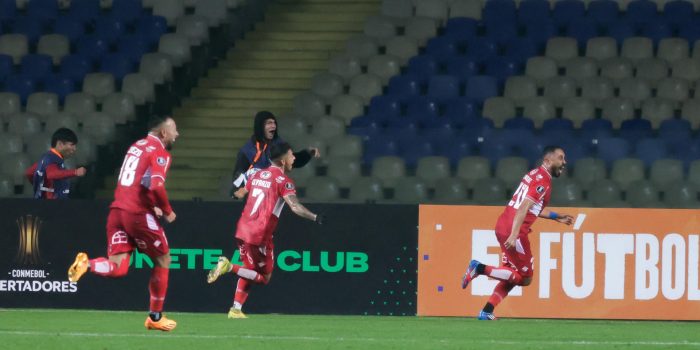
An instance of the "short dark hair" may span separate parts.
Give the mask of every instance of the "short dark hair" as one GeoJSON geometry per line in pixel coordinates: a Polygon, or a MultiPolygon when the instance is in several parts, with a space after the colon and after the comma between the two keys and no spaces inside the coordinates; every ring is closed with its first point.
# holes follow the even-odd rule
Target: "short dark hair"
{"type": "Polygon", "coordinates": [[[291,147],[288,143],[284,142],[280,143],[273,144],[270,148],[270,160],[274,162],[276,162],[280,160],[291,148],[291,147]]]}
{"type": "Polygon", "coordinates": [[[543,158],[552,153],[553,153],[558,150],[563,150],[563,148],[557,145],[549,145],[543,148],[542,157],[543,158]]]}
{"type": "Polygon", "coordinates": [[[172,117],[168,116],[164,116],[154,115],[149,118],[147,125],[148,130],[150,131],[154,131],[162,124],[168,119],[172,117]]]}
{"type": "Polygon", "coordinates": [[[58,129],[52,134],[51,143],[51,147],[56,147],[58,141],[65,142],[69,142],[74,144],[78,144],[78,140],[77,136],[73,130],[63,127],[58,129]]]}

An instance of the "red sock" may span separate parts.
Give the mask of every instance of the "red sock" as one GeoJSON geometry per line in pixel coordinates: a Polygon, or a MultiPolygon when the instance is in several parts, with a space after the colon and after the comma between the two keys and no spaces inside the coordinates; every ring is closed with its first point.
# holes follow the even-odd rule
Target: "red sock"
{"type": "Polygon", "coordinates": [[[493,292],[488,301],[492,305],[495,307],[505,298],[515,285],[508,282],[500,281],[495,288],[493,292]]]}
{"type": "Polygon", "coordinates": [[[149,282],[150,300],[150,312],[160,312],[163,310],[163,306],[165,298],[167,292],[169,273],[169,269],[156,266],[152,269],[151,277],[149,282]]]}
{"type": "Polygon", "coordinates": [[[129,258],[126,258],[118,265],[108,259],[103,257],[93,259],[89,260],[90,272],[105,277],[109,277],[116,278],[125,276],[128,272],[129,258]]]}
{"type": "Polygon", "coordinates": [[[241,305],[243,305],[247,299],[250,289],[251,285],[249,281],[243,278],[239,278],[237,284],[237,286],[234,297],[234,302],[238,303],[241,305]]]}
{"type": "Polygon", "coordinates": [[[495,267],[486,265],[484,272],[485,276],[486,275],[497,280],[511,283],[515,285],[519,285],[522,280],[522,276],[515,270],[511,268],[507,267],[495,267]]]}

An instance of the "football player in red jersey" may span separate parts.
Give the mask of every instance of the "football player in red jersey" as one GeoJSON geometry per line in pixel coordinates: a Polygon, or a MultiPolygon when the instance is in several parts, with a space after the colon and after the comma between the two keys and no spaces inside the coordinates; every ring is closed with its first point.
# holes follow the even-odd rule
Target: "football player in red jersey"
{"type": "Polygon", "coordinates": [[[548,218],[569,225],[573,222],[572,216],[565,214],[559,214],[545,208],[549,203],[551,192],[551,183],[552,177],[559,177],[565,169],[566,163],[564,150],[557,146],[547,146],[543,152],[543,160],[540,166],[525,174],[514,194],[497,221],[495,232],[503,253],[501,267],[485,265],[476,260],[471,261],[462,280],[462,288],[466,288],[470,281],[480,275],[486,275],[499,281],[487,303],[477,317],[480,320],[496,320],[493,310],[508,294],[514,286],[526,286],[530,284],[533,276],[533,260],[528,235],[531,231],[530,227],[538,217],[548,218]]]}
{"type": "Polygon", "coordinates": [[[228,314],[228,318],[247,318],[241,310],[247,298],[252,284],[267,284],[270,280],[274,265],[274,253],[273,234],[285,203],[289,205],[293,213],[322,225],[323,217],[313,213],[303,206],[296,197],[296,189],[292,180],[285,174],[292,169],[295,157],[288,143],[272,144],[270,151],[270,157],[272,165],[253,174],[246,183],[244,193],[238,193],[241,197],[249,193],[243,212],[237,224],[236,238],[243,266],[234,265],[225,257],[219,257],[217,265],[209,273],[207,279],[208,283],[212,283],[223,274],[231,272],[239,276],[233,304],[228,314]]]}
{"type": "Polygon", "coordinates": [[[159,224],[158,217],[162,217],[170,224],[177,218],[170,205],[165,188],[166,174],[171,164],[171,157],[169,151],[179,135],[175,121],[171,118],[154,117],[149,122],[149,132],[147,136],[131,145],[126,154],[119,175],[106,226],[107,236],[108,258],[102,257],[89,259],[86,253],[79,253],[68,271],[68,279],[72,282],[77,282],[86,271],[100,276],[116,278],[125,276],[128,271],[130,255],[137,248],[152,259],[155,265],[152,271],[149,283],[150,299],[150,312],[145,322],[145,327],[150,330],[170,331],[176,327],[176,322],[161,314],[168,286],[169,268],[171,260],[168,242],[163,229],[159,224]]]}

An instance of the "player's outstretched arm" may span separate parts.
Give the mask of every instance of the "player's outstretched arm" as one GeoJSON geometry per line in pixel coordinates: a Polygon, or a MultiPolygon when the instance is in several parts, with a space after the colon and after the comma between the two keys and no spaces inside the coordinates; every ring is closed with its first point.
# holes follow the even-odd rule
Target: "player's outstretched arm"
{"type": "Polygon", "coordinates": [[[544,209],[540,212],[539,217],[546,218],[557,221],[557,222],[569,225],[573,224],[573,218],[571,215],[565,214],[560,214],[553,211],[546,209],[544,209]]]}
{"type": "Polygon", "coordinates": [[[290,207],[293,212],[297,215],[310,220],[317,222],[318,216],[310,211],[304,206],[300,202],[295,194],[290,194],[283,197],[285,201],[290,207]]]}

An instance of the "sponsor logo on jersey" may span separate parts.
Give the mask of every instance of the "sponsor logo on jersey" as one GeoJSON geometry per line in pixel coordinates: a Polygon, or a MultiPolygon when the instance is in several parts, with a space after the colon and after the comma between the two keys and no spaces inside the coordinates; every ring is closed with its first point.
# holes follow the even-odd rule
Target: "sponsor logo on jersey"
{"type": "Polygon", "coordinates": [[[285,188],[288,190],[293,190],[295,187],[293,183],[289,182],[288,181],[285,185],[285,188]]]}
{"type": "Polygon", "coordinates": [[[540,174],[539,174],[536,176],[536,180],[540,180],[544,177],[540,174]]]}
{"type": "Polygon", "coordinates": [[[544,193],[545,189],[544,186],[540,185],[541,186],[537,186],[536,191],[540,194],[544,193]]]}
{"type": "Polygon", "coordinates": [[[279,184],[280,184],[284,182],[286,178],[283,176],[279,176],[274,180],[279,184]]]}
{"type": "Polygon", "coordinates": [[[157,160],[157,164],[161,166],[165,166],[166,162],[166,159],[163,157],[157,157],[156,162],[157,160]]]}
{"type": "Polygon", "coordinates": [[[146,151],[150,153],[151,152],[155,150],[157,148],[153,146],[147,146],[145,149],[146,151]]]}
{"type": "Polygon", "coordinates": [[[136,144],[140,146],[146,145],[149,142],[145,139],[143,139],[136,142],[136,144]]]}
{"type": "Polygon", "coordinates": [[[260,178],[263,179],[269,179],[271,176],[271,172],[267,171],[263,171],[262,173],[261,171],[260,178]]]}
{"type": "Polygon", "coordinates": [[[141,149],[132,146],[127,153],[130,154],[135,155],[133,156],[139,157],[142,155],[143,151],[141,149]]]}
{"type": "Polygon", "coordinates": [[[271,183],[270,181],[266,181],[259,179],[253,179],[251,183],[252,186],[262,187],[266,188],[270,188],[271,187],[271,183]]]}

